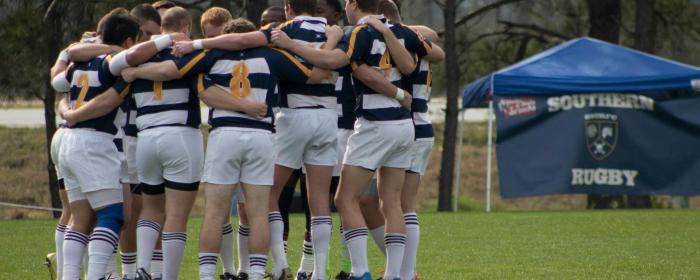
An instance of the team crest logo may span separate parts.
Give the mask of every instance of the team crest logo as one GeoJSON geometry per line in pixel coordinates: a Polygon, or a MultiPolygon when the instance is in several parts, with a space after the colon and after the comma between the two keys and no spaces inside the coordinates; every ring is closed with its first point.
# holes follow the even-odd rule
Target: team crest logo
{"type": "Polygon", "coordinates": [[[597,160],[602,160],[608,157],[615,149],[617,144],[619,127],[618,119],[617,115],[604,113],[595,113],[585,115],[585,124],[584,122],[587,148],[592,157],[597,160]]]}

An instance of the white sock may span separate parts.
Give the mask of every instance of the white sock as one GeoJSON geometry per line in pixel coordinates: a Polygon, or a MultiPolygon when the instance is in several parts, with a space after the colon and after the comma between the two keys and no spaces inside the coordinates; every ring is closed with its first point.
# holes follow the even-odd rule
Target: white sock
{"type": "Polygon", "coordinates": [[[163,232],[162,237],[163,257],[163,279],[178,279],[179,270],[182,263],[183,255],[187,239],[187,234],[184,232],[163,232]]]}
{"type": "Polygon", "coordinates": [[[405,252],[406,235],[399,233],[387,233],[385,235],[386,253],[387,257],[385,271],[384,275],[384,279],[391,279],[400,278],[401,267],[403,260],[404,250],[405,252]]]}
{"type": "Polygon", "coordinates": [[[227,224],[223,226],[221,247],[220,250],[220,257],[222,261],[223,271],[228,273],[235,274],[236,270],[235,268],[234,243],[234,232],[231,224],[227,222],[227,224]]]}
{"type": "Polygon", "coordinates": [[[86,279],[87,277],[87,273],[89,270],[89,259],[87,247],[86,245],[86,250],[84,250],[84,252],[82,260],[83,269],[85,276],[86,279]]]}
{"type": "Polygon", "coordinates": [[[161,227],[158,223],[148,220],[138,220],[136,229],[137,241],[137,268],[143,268],[147,271],[151,271],[151,263],[154,251],[161,231],[161,227]]]}
{"type": "Polygon", "coordinates": [[[370,232],[375,243],[378,248],[386,258],[386,250],[384,237],[385,233],[385,226],[383,225],[381,226],[370,230],[370,232]]]}
{"type": "Polygon", "coordinates": [[[121,261],[122,265],[122,273],[124,277],[125,275],[128,279],[132,279],[135,277],[136,269],[137,271],[136,264],[136,260],[137,256],[136,252],[120,252],[121,261]]]}
{"type": "Polygon", "coordinates": [[[63,249],[63,267],[62,271],[63,275],[63,279],[81,279],[81,266],[88,242],[88,236],[82,233],[68,230],[64,236],[63,249]]]}
{"type": "Polygon", "coordinates": [[[406,227],[406,246],[402,263],[401,270],[401,279],[412,280],[415,274],[417,252],[419,244],[420,234],[420,227],[418,218],[416,213],[404,213],[404,219],[406,227]]]}
{"type": "Polygon", "coordinates": [[[265,268],[267,265],[267,255],[259,254],[250,254],[249,259],[250,267],[249,280],[262,280],[265,275],[265,268]]]}
{"type": "Polygon", "coordinates": [[[88,249],[89,261],[88,271],[86,280],[96,280],[105,277],[108,272],[108,268],[113,260],[112,258],[118,243],[118,234],[107,228],[101,227],[96,227],[91,235],[88,249]]]}
{"type": "Polygon", "coordinates": [[[362,277],[368,270],[367,247],[368,229],[366,228],[356,228],[356,229],[345,230],[344,237],[347,244],[351,259],[352,265],[352,272],[355,277],[362,277]]]}
{"type": "Polygon", "coordinates": [[[297,273],[303,272],[308,274],[309,273],[313,272],[314,266],[314,259],[313,246],[312,242],[305,239],[303,242],[303,252],[299,269],[297,273]]]}
{"type": "Polygon", "coordinates": [[[283,270],[288,267],[288,265],[285,252],[284,251],[283,236],[284,226],[282,218],[280,212],[269,212],[268,221],[269,219],[271,233],[270,238],[270,248],[272,253],[273,263],[272,273],[275,275],[280,275],[283,270]]]}
{"type": "Polygon", "coordinates": [[[162,277],[163,269],[163,254],[162,250],[157,250],[157,249],[153,251],[153,254],[151,260],[151,266],[150,273],[153,278],[162,277]]]}
{"type": "Polygon", "coordinates": [[[240,224],[238,226],[238,261],[239,259],[238,273],[240,274],[241,272],[248,273],[250,268],[249,265],[248,241],[249,229],[247,226],[240,224]]]}
{"type": "Polygon", "coordinates": [[[219,254],[215,253],[203,253],[199,252],[199,280],[215,280],[215,276],[216,272],[217,262],[219,254]]]}
{"type": "Polygon", "coordinates": [[[58,224],[55,231],[55,235],[56,257],[56,267],[58,279],[60,280],[62,276],[63,264],[63,246],[64,238],[67,226],[62,224],[58,224]]]}
{"type": "Polygon", "coordinates": [[[111,275],[118,276],[118,271],[117,252],[116,247],[115,247],[108,262],[106,270],[106,275],[110,276],[111,275]]]}
{"type": "Polygon", "coordinates": [[[332,220],[330,216],[317,216],[311,218],[311,231],[315,264],[314,263],[313,279],[326,279],[326,265],[328,250],[330,244],[332,224],[332,220]]]}

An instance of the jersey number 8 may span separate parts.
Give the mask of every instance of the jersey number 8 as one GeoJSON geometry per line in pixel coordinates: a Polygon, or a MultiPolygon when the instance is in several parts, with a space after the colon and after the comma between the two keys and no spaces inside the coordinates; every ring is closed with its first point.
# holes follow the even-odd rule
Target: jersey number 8
{"type": "Polygon", "coordinates": [[[229,85],[231,94],[232,96],[241,98],[245,98],[249,96],[251,91],[251,84],[248,78],[249,70],[245,63],[239,63],[234,65],[232,69],[232,77],[229,85]]]}

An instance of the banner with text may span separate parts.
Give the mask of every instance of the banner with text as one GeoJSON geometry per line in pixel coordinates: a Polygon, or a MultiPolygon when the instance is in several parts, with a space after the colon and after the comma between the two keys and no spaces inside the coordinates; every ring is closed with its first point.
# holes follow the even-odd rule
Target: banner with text
{"type": "Polygon", "coordinates": [[[497,154],[501,194],[504,198],[557,194],[591,193],[608,194],[643,194],[700,195],[700,94],[670,92],[650,94],[580,94],[549,96],[494,96],[497,125],[497,154]]]}

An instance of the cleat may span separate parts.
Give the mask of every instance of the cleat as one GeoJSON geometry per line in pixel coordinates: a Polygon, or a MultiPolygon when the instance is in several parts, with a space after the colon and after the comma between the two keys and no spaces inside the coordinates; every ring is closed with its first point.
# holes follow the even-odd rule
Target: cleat
{"type": "Polygon", "coordinates": [[[372,276],[371,276],[370,272],[367,272],[361,276],[357,276],[351,275],[350,280],[372,280],[372,276]]]}
{"type": "Polygon", "coordinates": [[[293,276],[289,268],[284,268],[286,269],[283,269],[281,274],[278,276],[273,274],[271,278],[271,279],[278,280],[294,280],[293,276]]]}
{"type": "Polygon", "coordinates": [[[144,268],[139,268],[137,271],[136,276],[134,280],[156,280],[152,278],[151,277],[147,272],[146,272],[144,268]]]}
{"type": "Polygon", "coordinates": [[[230,273],[226,272],[224,274],[220,275],[220,280],[238,280],[238,277],[230,273]]]}
{"type": "Polygon", "coordinates": [[[311,279],[311,275],[310,273],[302,272],[298,272],[296,278],[296,280],[309,280],[311,279]]]}
{"type": "Polygon", "coordinates": [[[125,274],[121,280],[135,280],[133,279],[128,278],[125,274]]]}
{"type": "Polygon", "coordinates": [[[340,271],[335,277],[334,279],[337,280],[349,280],[351,276],[349,273],[342,271],[340,271]]]}
{"type": "Polygon", "coordinates": [[[45,259],[45,263],[44,263],[47,267],[50,275],[50,279],[55,280],[53,279],[57,279],[58,275],[57,274],[57,269],[56,254],[54,253],[48,253],[45,259]]]}
{"type": "Polygon", "coordinates": [[[248,280],[248,274],[245,272],[239,272],[237,278],[237,280],[248,280]]]}

